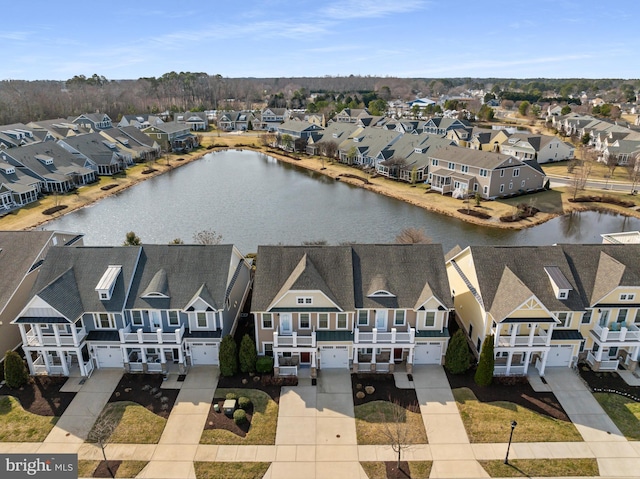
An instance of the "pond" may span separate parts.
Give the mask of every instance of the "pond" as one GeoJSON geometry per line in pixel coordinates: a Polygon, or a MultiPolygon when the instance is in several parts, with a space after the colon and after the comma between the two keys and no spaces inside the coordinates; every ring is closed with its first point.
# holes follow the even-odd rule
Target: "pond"
{"type": "Polygon", "coordinates": [[[196,232],[211,229],[222,235],[224,243],[233,243],[244,253],[256,251],[258,244],[300,244],[304,241],[327,241],[329,245],[346,242],[389,243],[403,228],[414,227],[424,229],[435,243],[441,243],[446,251],[456,245],[465,246],[472,244],[521,245],[540,245],[558,243],[601,243],[600,234],[640,229],[640,220],[610,213],[589,212],[573,213],[532,228],[517,231],[479,226],[427,211],[421,208],[353,186],[256,152],[229,150],[207,154],[204,158],[147,181],[48,223],[43,228],[84,232],[86,245],[121,245],[128,231],[134,231],[144,243],[167,244],[177,237],[190,244],[196,232]]]}

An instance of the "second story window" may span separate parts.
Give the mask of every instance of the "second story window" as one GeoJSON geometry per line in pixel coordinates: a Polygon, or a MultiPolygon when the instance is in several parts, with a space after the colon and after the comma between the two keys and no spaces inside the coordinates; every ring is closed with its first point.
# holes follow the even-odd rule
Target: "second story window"
{"type": "Polygon", "coordinates": [[[302,329],[309,329],[310,327],[310,317],[309,313],[301,313],[299,317],[299,328],[302,329]]]}
{"type": "Polygon", "coordinates": [[[337,329],[346,329],[347,327],[347,314],[345,313],[338,313],[337,318],[337,329]]]}
{"type": "Polygon", "coordinates": [[[479,176],[483,177],[487,177],[488,175],[488,173],[486,169],[480,169],[479,172],[479,176]]]}
{"type": "Polygon", "coordinates": [[[319,313],[318,316],[318,329],[328,329],[329,326],[328,315],[327,313],[319,313]]]}
{"type": "Polygon", "coordinates": [[[406,311],[404,310],[397,310],[395,311],[394,322],[394,326],[401,326],[405,324],[405,315],[406,311]]]}
{"type": "Polygon", "coordinates": [[[464,173],[468,173],[469,171],[469,166],[467,165],[461,165],[461,172],[464,173]]]}
{"type": "Polygon", "coordinates": [[[94,320],[96,329],[115,329],[115,315],[111,313],[98,313],[94,315],[94,320]]]}
{"type": "Polygon", "coordinates": [[[434,327],[435,325],[435,311],[428,311],[426,312],[425,321],[425,327],[429,328],[430,327],[434,327]]]}
{"type": "Polygon", "coordinates": [[[455,171],[455,163],[451,162],[448,162],[448,169],[453,171],[454,169],[455,171]]]}
{"type": "Polygon", "coordinates": [[[368,311],[366,310],[360,310],[358,313],[358,325],[361,326],[367,326],[368,324],[368,311]]]}
{"type": "Polygon", "coordinates": [[[513,177],[518,177],[519,175],[519,170],[520,172],[519,168],[515,168],[513,171],[513,177]]]}
{"type": "Polygon", "coordinates": [[[561,323],[556,326],[560,328],[565,328],[569,327],[571,320],[571,314],[567,312],[559,312],[558,314],[557,312],[557,317],[560,322],[561,323]]]}
{"type": "Polygon", "coordinates": [[[133,310],[131,314],[132,314],[132,325],[137,326],[142,326],[143,322],[142,311],[137,310],[133,310]]]}
{"type": "Polygon", "coordinates": [[[432,159],[432,166],[438,166],[438,162],[440,162],[436,159],[432,159]]]}
{"type": "Polygon", "coordinates": [[[168,322],[169,326],[178,326],[179,324],[179,316],[178,311],[169,311],[168,314],[168,322]]]}
{"type": "Polygon", "coordinates": [[[273,327],[272,314],[270,313],[263,313],[262,316],[262,325],[263,329],[272,329],[273,327]]]}
{"type": "Polygon", "coordinates": [[[196,317],[197,321],[197,327],[200,328],[206,328],[207,326],[207,317],[206,312],[198,312],[196,317]]]}

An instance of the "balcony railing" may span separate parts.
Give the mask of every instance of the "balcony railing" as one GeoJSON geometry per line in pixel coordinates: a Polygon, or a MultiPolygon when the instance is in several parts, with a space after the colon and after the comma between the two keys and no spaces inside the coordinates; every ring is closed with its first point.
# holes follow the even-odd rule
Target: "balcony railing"
{"type": "Polygon", "coordinates": [[[130,325],[119,330],[120,339],[121,343],[155,344],[181,344],[185,329],[184,323],[180,328],[170,332],[163,332],[160,328],[153,332],[144,332],[141,328],[132,333],[130,325]]]}
{"type": "Polygon", "coordinates": [[[316,348],[316,332],[311,330],[310,335],[300,335],[298,332],[294,331],[289,335],[281,335],[278,328],[273,334],[273,348],[282,347],[309,347],[316,348]]]}
{"type": "Polygon", "coordinates": [[[544,333],[540,333],[531,337],[528,335],[518,335],[514,337],[506,335],[502,335],[497,338],[497,343],[495,347],[505,348],[514,347],[524,347],[545,346],[549,346],[550,335],[544,333]]]}
{"type": "Polygon", "coordinates": [[[512,365],[507,373],[507,366],[501,365],[494,365],[494,376],[504,376],[508,375],[512,376],[523,375],[525,374],[525,365],[518,365],[516,366],[512,365]]]}
{"type": "Polygon", "coordinates": [[[601,371],[617,371],[619,364],[619,360],[601,360],[598,365],[597,359],[590,351],[587,356],[587,362],[590,367],[595,368],[601,371]]]}
{"type": "Polygon", "coordinates": [[[601,342],[606,342],[608,341],[613,342],[630,341],[628,342],[636,341],[640,341],[640,329],[634,324],[629,324],[625,326],[620,326],[624,323],[612,323],[616,329],[608,327],[597,325],[594,326],[592,332],[599,338],[601,342]]]}
{"type": "Polygon", "coordinates": [[[390,332],[378,331],[376,327],[370,332],[362,332],[356,327],[354,335],[354,344],[359,344],[363,343],[368,344],[413,344],[415,341],[415,328],[408,328],[408,331],[404,332],[399,332],[393,327],[390,332]]]}
{"type": "Polygon", "coordinates": [[[26,334],[27,346],[37,347],[44,346],[73,347],[78,347],[79,345],[86,336],[86,332],[85,328],[76,328],[77,338],[76,343],[71,333],[59,333],[58,338],[53,334],[42,334],[39,338],[35,331],[31,330],[26,334]]]}

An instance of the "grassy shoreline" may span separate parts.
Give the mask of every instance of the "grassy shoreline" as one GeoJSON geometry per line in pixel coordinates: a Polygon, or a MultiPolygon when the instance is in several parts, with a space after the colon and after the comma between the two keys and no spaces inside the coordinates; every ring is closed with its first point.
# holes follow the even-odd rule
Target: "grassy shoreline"
{"type": "MultiPolygon", "coordinates": [[[[280,161],[313,171],[346,183],[414,205],[435,213],[444,215],[484,227],[517,230],[536,226],[556,217],[575,211],[602,210],[639,218],[640,211],[602,203],[572,203],[568,201],[571,196],[568,188],[559,188],[535,194],[494,201],[483,201],[479,207],[460,200],[429,191],[428,186],[423,184],[412,185],[380,177],[370,176],[358,169],[325,159],[303,155],[297,158],[263,147],[259,141],[258,133],[224,134],[210,132],[203,135],[202,148],[188,154],[170,155],[154,163],[153,167],[156,171],[150,174],[141,174],[148,166],[140,164],[128,169],[125,174],[114,177],[101,177],[96,184],[79,188],[77,192],[56,198],[50,195],[35,203],[22,208],[0,219],[0,229],[11,230],[25,230],[37,228],[51,220],[92,204],[108,196],[119,193],[143,181],[197,160],[209,153],[233,148],[246,149],[271,156],[280,161]],[[499,222],[499,217],[512,214],[520,203],[532,204],[541,210],[535,217],[510,223],[499,222]],[[49,216],[44,216],[41,212],[55,205],[57,200],[68,208],[49,216]],[[481,211],[492,216],[487,220],[460,213],[459,209],[481,211]],[[105,191],[100,188],[109,184],[117,184],[113,188],[105,191]]],[[[627,194],[611,192],[607,194],[632,201],[640,206],[640,200],[627,194]]]]}

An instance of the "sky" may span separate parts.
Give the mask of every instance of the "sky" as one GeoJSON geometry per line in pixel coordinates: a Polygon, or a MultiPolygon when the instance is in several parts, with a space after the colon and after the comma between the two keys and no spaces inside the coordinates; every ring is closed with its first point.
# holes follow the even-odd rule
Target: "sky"
{"type": "Polygon", "coordinates": [[[54,0],[32,0],[27,3],[9,1],[2,9],[0,80],[65,80],[77,75],[102,75],[111,80],[156,76],[173,71],[205,72],[230,77],[346,76],[350,75],[431,78],[460,77],[536,78],[640,78],[640,34],[637,27],[640,14],[637,0],[474,0],[334,0],[152,1],[62,2],[54,0]]]}

